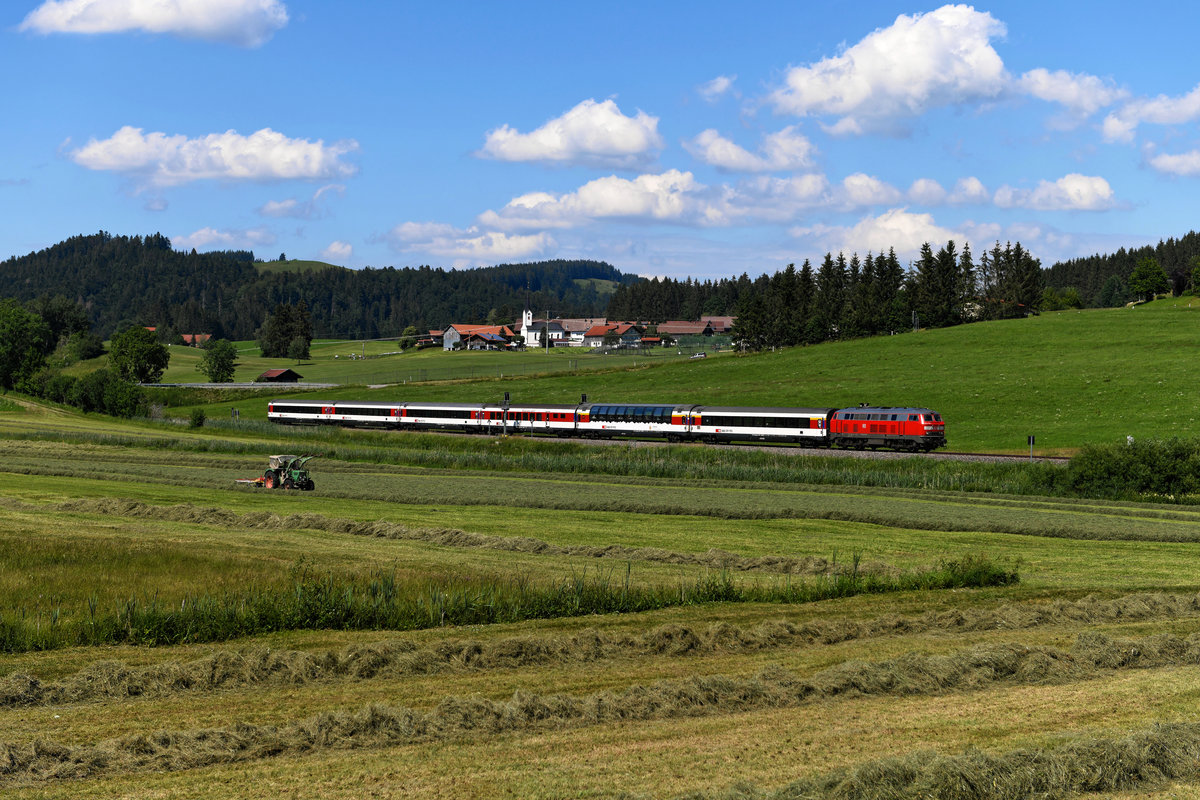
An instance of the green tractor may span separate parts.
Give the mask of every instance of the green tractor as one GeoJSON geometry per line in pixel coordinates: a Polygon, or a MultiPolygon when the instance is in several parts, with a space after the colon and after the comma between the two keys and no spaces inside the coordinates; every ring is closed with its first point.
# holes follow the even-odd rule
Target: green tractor
{"type": "Polygon", "coordinates": [[[289,455],[275,455],[269,456],[269,466],[262,476],[262,486],[268,489],[282,488],[310,491],[314,489],[314,482],[305,464],[317,454],[306,454],[301,456],[289,455]]]}

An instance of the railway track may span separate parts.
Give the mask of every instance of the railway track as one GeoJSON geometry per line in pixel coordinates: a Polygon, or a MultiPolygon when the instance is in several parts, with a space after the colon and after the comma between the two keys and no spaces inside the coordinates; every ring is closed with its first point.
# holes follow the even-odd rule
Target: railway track
{"type": "MultiPolygon", "coordinates": [[[[697,442],[675,443],[653,439],[639,439],[628,437],[594,439],[579,437],[560,437],[520,433],[512,435],[538,440],[583,444],[597,446],[676,447],[694,446],[708,448],[739,450],[756,450],[766,452],[785,452],[789,454],[831,457],[878,459],[897,459],[916,458],[1003,463],[1014,462],[1044,462],[1065,464],[1070,458],[1059,456],[1042,456],[1023,454],[972,453],[943,451],[917,452],[882,450],[802,447],[781,443],[725,443],[713,444],[697,442]]],[[[421,432],[450,436],[476,436],[479,434],[448,431],[426,431],[421,432]]]]}

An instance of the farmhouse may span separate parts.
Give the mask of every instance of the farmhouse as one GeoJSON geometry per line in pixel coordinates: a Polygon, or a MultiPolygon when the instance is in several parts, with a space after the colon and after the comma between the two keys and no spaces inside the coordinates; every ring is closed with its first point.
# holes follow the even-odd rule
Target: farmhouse
{"type": "Polygon", "coordinates": [[[657,332],[661,335],[676,337],[681,336],[713,336],[713,330],[707,322],[673,321],[660,323],[657,327],[657,332]]]}
{"type": "Polygon", "coordinates": [[[630,323],[608,323],[604,325],[596,325],[586,331],[583,340],[584,346],[598,348],[610,343],[618,347],[638,347],[644,330],[640,326],[630,323]]]}
{"type": "MultiPolygon", "coordinates": [[[[449,350],[460,349],[468,346],[466,340],[473,334],[486,334],[501,337],[505,345],[517,336],[512,329],[507,326],[496,326],[455,324],[446,328],[443,334],[443,350],[449,350]]],[[[477,339],[477,344],[481,341],[477,339]]]]}

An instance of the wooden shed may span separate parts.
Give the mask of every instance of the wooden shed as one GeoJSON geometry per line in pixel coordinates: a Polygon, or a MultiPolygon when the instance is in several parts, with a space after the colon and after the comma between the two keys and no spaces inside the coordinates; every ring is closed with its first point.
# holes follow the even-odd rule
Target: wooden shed
{"type": "Polygon", "coordinates": [[[256,378],[256,382],[290,382],[295,383],[302,379],[302,376],[290,368],[284,369],[274,369],[266,371],[256,378]]]}

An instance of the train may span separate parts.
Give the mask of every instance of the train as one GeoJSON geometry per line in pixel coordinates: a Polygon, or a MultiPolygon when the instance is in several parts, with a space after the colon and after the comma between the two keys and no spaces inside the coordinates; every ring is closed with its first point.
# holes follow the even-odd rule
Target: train
{"type": "Polygon", "coordinates": [[[503,434],[537,434],[563,437],[664,439],[671,442],[729,443],[736,442],[774,442],[802,446],[927,452],[946,446],[945,424],[939,413],[926,408],[860,406],[848,408],[751,407],[637,403],[593,403],[584,396],[579,404],[561,404],[398,402],[278,399],[268,402],[268,419],[279,424],[332,425],[348,427],[503,434]]]}

